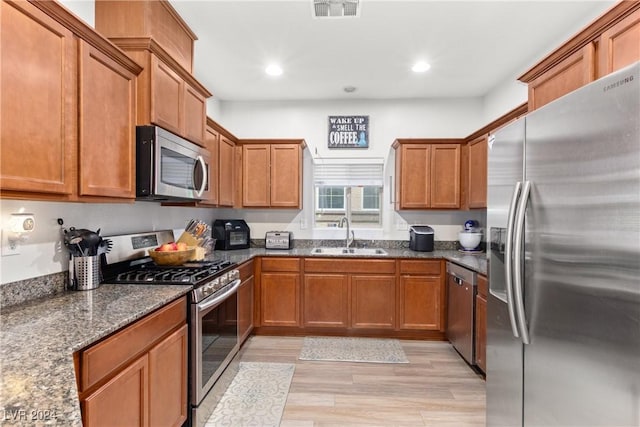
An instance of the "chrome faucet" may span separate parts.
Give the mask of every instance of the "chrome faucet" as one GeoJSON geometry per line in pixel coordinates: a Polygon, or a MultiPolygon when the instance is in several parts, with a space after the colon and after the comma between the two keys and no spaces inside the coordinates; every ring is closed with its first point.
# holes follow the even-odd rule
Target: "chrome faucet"
{"type": "Polygon", "coordinates": [[[345,216],[340,219],[339,226],[337,227],[342,228],[346,222],[346,235],[345,244],[346,248],[349,248],[351,244],[354,241],[355,237],[353,230],[350,230],[350,224],[348,218],[345,216]]]}

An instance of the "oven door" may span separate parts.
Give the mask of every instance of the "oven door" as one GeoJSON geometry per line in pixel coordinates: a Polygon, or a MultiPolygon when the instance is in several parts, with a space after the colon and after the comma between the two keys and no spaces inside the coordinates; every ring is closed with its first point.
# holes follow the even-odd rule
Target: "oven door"
{"type": "Polygon", "coordinates": [[[191,304],[191,317],[192,321],[191,336],[191,402],[193,406],[197,406],[207,394],[239,349],[237,295],[237,291],[241,282],[239,279],[231,283],[222,294],[216,294],[196,304],[191,304]]]}

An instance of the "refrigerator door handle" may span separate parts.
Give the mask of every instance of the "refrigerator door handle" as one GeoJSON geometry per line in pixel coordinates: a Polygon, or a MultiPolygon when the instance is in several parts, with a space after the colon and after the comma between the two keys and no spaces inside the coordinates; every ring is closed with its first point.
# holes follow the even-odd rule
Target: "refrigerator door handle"
{"type": "Polygon", "coordinates": [[[505,285],[506,291],[508,312],[513,335],[516,339],[519,337],[518,329],[514,305],[512,277],[513,279],[513,250],[514,228],[515,218],[517,207],[517,203],[521,192],[522,184],[521,182],[517,182],[512,195],[511,201],[509,206],[507,226],[507,232],[505,244],[504,270],[505,274],[505,285]]]}
{"type": "Polygon", "coordinates": [[[521,337],[523,344],[529,344],[530,342],[523,300],[523,291],[522,284],[524,259],[523,258],[523,243],[525,219],[525,215],[531,187],[531,181],[525,181],[523,187],[522,192],[518,206],[516,217],[513,259],[514,259],[513,273],[513,287],[516,313],[521,337]]]}

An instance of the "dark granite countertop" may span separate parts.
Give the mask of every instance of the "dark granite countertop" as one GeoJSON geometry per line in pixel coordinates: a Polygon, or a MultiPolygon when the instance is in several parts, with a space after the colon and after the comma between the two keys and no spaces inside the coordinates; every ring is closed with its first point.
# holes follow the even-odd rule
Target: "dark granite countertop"
{"type": "MultiPolygon", "coordinates": [[[[487,275],[487,261],[485,253],[477,254],[468,254],[453,250],[438,250],[431,252],[418,252],[408,249],[385,249],[388,255],[358,255],[357,258],[395,258],[418,259],[435,259],[442,258],[456,263],[484,275],[487,275]]],[[[244,262],[256,256],[282,256],[305,257],[331,257],[350,258],[355,256],[335,255],[322,255],[312,254],[312,248],[296,248],[289,250],[269,250],[262,248],[253,248],[249,249],[226,251],[215,251],[213,255],[213,259],[224,259],[239,263],[244,262]]]]}
{"type": "Polygon", "coordinates": [[[142,285],[112,285],[104,284],[94,290],[79,292],[70,291],[55,297],[33,301],[3,310],[0,316],[0,365],[2,374],[0,380],[0,425],[82,425],[76,382],[73,353],[102,338],[187,293],[192,286],[142,285]]]}
{"type": "MultiPolygon", "coordinates": [[[[81,418],[73,359],[73,353],[91,344],[188,292],[192,286],[144,285],[118,285],[104,284],[95,290],[80,292],[67,292],[58,296],[37,300],[5,309],[0,315],[0,365],[2,372],[0,383],[0,420],[2,425],[42,425],[47,424],[70,425],[81,425],[81,418]]],[[[369,258],[446,259],[486,275],[487,263],[485,254],[473,255],[461,253],[454,250],[441,250],[430,252],[417,252],[407,249],[386,249],[387,255],[357,256],[369,258]]],[[[298,248],[290,250],[268,250],[261,248],[232,251],[215,251],[210,259],[226,259],[240,264],[257,256],[333,256],[312,254],[312,248],[298,248]]]]}

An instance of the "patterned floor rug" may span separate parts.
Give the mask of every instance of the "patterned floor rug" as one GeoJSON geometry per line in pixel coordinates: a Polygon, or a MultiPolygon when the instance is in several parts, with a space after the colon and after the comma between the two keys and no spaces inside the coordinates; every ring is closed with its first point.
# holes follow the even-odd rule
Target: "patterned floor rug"
{"type": "Polygon", "coordinates": [[[295,368],[294,364],[270,363],[258,363],[240,362],[239,371],[220,401],[204,427],[234,426],[260,426],[264,427],[279,426],[295,368]]]}
{"type": "Polygon", "coordinates": [[[342,337],[305,337],[299,360],[364,362],[377,363],[409,363],[409,362],[398,340],[392,339],[356,338],[342,337]]]}

